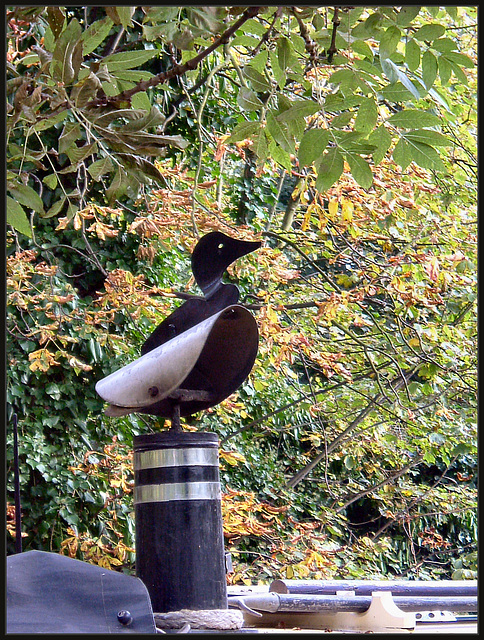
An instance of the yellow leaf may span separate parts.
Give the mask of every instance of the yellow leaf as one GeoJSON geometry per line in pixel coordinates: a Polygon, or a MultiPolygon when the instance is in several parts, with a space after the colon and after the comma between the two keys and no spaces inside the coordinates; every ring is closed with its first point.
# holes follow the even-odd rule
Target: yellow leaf
{"type": "Polygon", "coordinates": [[[333,217],[336,216],[338,209],[338,202],[337,198],[333,198],[329,201],[328,206],[328,210],[329,214],[333,217]]]}
{"type": "Polygon", "coordinates": [[[341,209],[342,211],[342,220],[347,223],[351,222],[353,218],[353,212],[354,208],[353,203],[345,198],[346,199],[342,199],[341,209]]]}

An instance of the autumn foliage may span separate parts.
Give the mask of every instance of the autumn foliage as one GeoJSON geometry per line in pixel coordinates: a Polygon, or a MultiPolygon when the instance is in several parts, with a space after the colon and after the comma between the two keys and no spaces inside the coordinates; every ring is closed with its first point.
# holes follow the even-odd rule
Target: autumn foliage
{"type": "Polygon", "coordinates": [[[18,415],[23,547],[53,550],[113,569],[134,571],[132,436],[168,428],[153,416],[106,417],[94,383],[139,356],[141,345],[156,325],[189,296],[200,295],[190,269],[190,255],[199,237],[215,229],[245,240],[261,239],[262,248],[231,265],[226,279],[240,288],[240,301],[254,313],[261,337],[255,368],[238,391],[216,407],[182,421],[183,429],[214,431],[219,435],[225,542],[235,568],[228,581],[242,585],[279,578],[474,577],[477,533],[477,397],[476,29],[474,8],[362,7],[344,8],[238,7],[15,7],[8,10],[7,137],[7,532],[10,551],[14,538],[12,415],[18,415]]]}

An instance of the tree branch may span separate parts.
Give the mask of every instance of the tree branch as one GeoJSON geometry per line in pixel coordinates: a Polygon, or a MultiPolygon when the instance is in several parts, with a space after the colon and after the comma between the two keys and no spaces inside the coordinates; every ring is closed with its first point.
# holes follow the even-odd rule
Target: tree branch
{"type": "Polygon", "coordinates": [[[182,65],[177,64],[167,71],[159,73],[148,80],[142,81],[132,88],[114,96],[98,98],[88,103],[90,108],[111,103],[117,103],[127,101],[135,94],[142,91],[145,91],[151,87],[161,84],[172,78],[183,75],[189,71],[195,69],[202,60],[219,47],[227,42],[230,37],[248,20],[256,15],[262,7],[248,7],[241,17],[207,48],[202,51],[196,56],[182,65]]]}

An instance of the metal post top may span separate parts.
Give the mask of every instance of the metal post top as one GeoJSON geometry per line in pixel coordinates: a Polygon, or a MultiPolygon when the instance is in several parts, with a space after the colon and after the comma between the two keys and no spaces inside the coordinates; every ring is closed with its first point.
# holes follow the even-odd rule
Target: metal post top
{"type": "Polygon", "coordinates": [[[133,441],[134,452],[138,452],[158,449],[173,448],[188,448],[197,447],[214,448],[219,446],[219,439],[217,433],[205,432],[188,432],[168,430],[160,433],[146,434],[134,436],[133,441]]]}

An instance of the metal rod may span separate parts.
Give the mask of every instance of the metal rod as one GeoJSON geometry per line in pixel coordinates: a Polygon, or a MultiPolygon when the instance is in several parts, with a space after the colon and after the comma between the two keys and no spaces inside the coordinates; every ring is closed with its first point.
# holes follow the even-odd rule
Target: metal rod
{"type": "MultiPolygon", "coordinates": [[[[372,596],[340,595],[331,595],[283,594],[269,593],[259,595],[237,596],[237,600],[242,601],[246,607],[258,611],[273,613],[279,612],[312,613],[327,611],[340,612],[346,611],[361,612],[368,610],[372,601],[372,596]]],[[[393,602],[403,611],[412,612],[431,610],[470,612],[477,611],[477,597],[459,597],[445,596],[427,597],[393,596],[393,602]]],[[[234,604],[238,603],[234,599],[234,604]]]]}
{"type": "Polygon", "coordinates": [[[375,591],[390,591],[395,596],[477,596],[477,580],[443,580],[439,581],[409,580],[315,580],[311,581],[297,580],[276,580],[271,583],[269,591],[284,594],[324,594],[328,595],[334,594],[338,591],[354,591],[355,595],[370,595],[375,591]]]}

